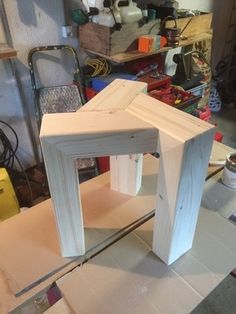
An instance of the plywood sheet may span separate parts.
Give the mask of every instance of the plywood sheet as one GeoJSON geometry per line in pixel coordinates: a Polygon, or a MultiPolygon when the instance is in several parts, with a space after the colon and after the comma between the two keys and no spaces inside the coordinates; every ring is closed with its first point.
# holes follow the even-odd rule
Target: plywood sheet
{"type": "MultiPolygon", "coordinates": [[[[53,212],[52,200],[48,200],[0,224],[0,267],[5,273],[9,281],[12,291],[16,294],[40,280],[44,277],[74,260],[61,257],[53,212]]],[[[142,187],[137,197],[133,197],[110,190],[109,183],[109,173],[106,173],[85,183],[81,184],[82,203],[84,207],[84,223],[85,227],[86,251],[108,238],[119,229],[131,223],[153,209],[154,209],[155,199],[157,164],[157,159],[147,154],[144,160],[144,174],[142,187]]]]}
{"type": "MultiPolygon", "coordinates": [[[[236,229],[234,224],[224,218],[216,212],[201,207],[195,236],[192,249],[177,261],[171,265],[171,269],[172,269],[200,294],[204,297],[217,286],[220,282],[236,265],[236,245],[234,240],[236,235],[236,229]]],[[[152,247],[152,238],[153,220],[151,220],[146,223],[133,232],[142,239],[148,246],[152,247]]]]}
{"type": "Polygon", "coordinates": [[[117,79],[112,82],[107,86],[105,90],[100,91],[98,95],[94,98],[93,98],[78,110],[78,112],[97,111],[95,112],[104,111],[113,112],[126,109],[132,100],[140,93],[147,93],[147,84],[142,82],[136,82],[139,84],[133,84],[133,81],[117,79]]]}
{"type": "Polygon", "coordinates": [[[70,259],[65,259],[60,256],[60,251],[53,214],[51,200],[48,200],[29,210],[15,216],[1,223],[0,228],[0,266],[4,271],[9,279],[12,290],[16,293],[20,291],[37,279],[42,277],[51,271],[67,263],[70,259]]]}
{"type": "Polygon", "coordinates": [[[61,279],[57,283],[63,294],[67,302],[76,313],[101,313],[105,314],[112,313],[150,313],[188,313],[192,310],[193,306],[201,301],[202,297],[197,293],[167,266],[158,259],[150,250],[148,246],[133,234],[126,237],[92,260],[87,264],[61,279]]]}
{"type": "Polygon", "coordinates": [[[218,214],[202,208],[193,247],[188,253],[170,266],[164,265],[151,251],[151,245],[153,221],[149,221],[129,235],[83,266],[76,269],[71,273],[58,280],[57,284],[62,292],[65,299],[76,313],[101,313],[105,314],[111,313],[115,314],[122,313],[161,313],[165,314],[180,313],[188,313],[199,304],[201,300],[207,296],[235,266],[236,260],[236,245],[234,241],[236,234],[236,227],[218,214]]]}
{"type": "MultiPolygon", "coordinates": [[[[33,289],[28,293],[24,294],[15,300],[8,287],[9,283],[16,288],[15,293],[20,291],[42,277],[56,269],[57,265],[62,265],[68,272],[70,268],[64,266],[68,259],[61,259],[53,217],[51,201],[49,200],[32,208],[26,212],[17,216],[13,217],[0,225],[0,265],[4,266],[6,278],[0,266],[0,289],[1,293],[0,304],[0,313],[6,313],[9,308],[22,303],[28,296],[32,297],[37,289],[33,289]],[[31,249],[36,244],[37,249],[37,253],[30,255],[31,249]],[[50,226],[46,234],[43,232],[45,224],[50,226]],[[22,227],[17,231],[16,225],[21,225],[23,223],[22,227]],[[15,263],[9,265],[8,260],[13,260],[15,263]],[[38,223],[43,220],[42,226],[38,223]],[[25,230],[25,224],[29,231],[25,230]],[[12,265],[13,269],[8,267],[12,265]],[[44,263],[49,260],[50,262],[44,263]]],[[[142,204],[125,195],[117,197],[116,192],[110,193],[108,180],[109,174],[105,174],[96,178],[81,185],[83,200],[88,211],[85,211],[84,219],[86,228],[86,246],[91,248],[96,241],[101,241],[110,236],[118,225],[122,226],[142,215],[143,211],[142,204]],[[116,199],[114,213],[111,209],[111,203],[116,199]],[[87,236],[90,233],[91,237],[87,236]]],[[[188,282],[197,291],[204,296],[219,283],[219,280],[226,275],[226,271],[216,273],[214,268],[208,267],[205,261],[206,257],[201,261],[194,256],[187,253],[184,257],[172,265],[174,270],[188,282]]],[[[156,178],[154,174],[156,165],[152,161],[155,159],[145,157],[145,175],[143,179],[143,185],[139,195],[147,206],[152,209],[154,203],[154,199],[156,178]]],[[[136,233],[140,238],[150,246],[152,242],[152,227],[153,221],[150,221],[139,228],[136,233]]],[[[222,219],[216,212],[213,216],[209,210],[209,219],[206,219],[206,223],[205,228],[210,230],[211,226],[214,227],[215,233],[221,230],[222,219]],[[214,224],[210,220],[217,217],[214,224]]],[[[224,220],[224,228],[220,234],[227,238],[222,240],[232,244],[232,239],[235,239],[234,228],[228,228],[228,222],[224,220]]],[[[229,149],[225,145],[214,143],[213,150],[214,159],[221,158],[220,151],[225,155],[225,150],[229,149]]],[[[216,250],[208,259],[213,262],[218,258],[216,250]]],[[[44,283],[38,286],[42,289],[53,281],[48,280],[44,283]]],[[[227,258],[227,253],[223,259],[222,255],[220,262],[224,263],[227,258]]],[[[227,271],[235,263],[231,261],[227,267],[227,271]]],[[[194,241],[192,253],[197,249],[194,241]]],[[[63,270],[59,274],[64,275],[63,270]]],[[[54,280],[59,277],[54,276],[54,280]]]]}
{"type": "Polygon", "coordinates": [[[57,302],[54,305],[44,312],[44,314],[73,314],[72,312],[63,298],[61,299],[57,302]]]}

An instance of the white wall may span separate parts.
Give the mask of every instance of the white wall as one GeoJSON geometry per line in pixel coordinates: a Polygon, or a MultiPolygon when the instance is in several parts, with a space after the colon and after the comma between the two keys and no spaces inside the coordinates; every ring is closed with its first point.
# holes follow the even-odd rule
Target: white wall
{"type": "Polygon", "coordinates": [[[178,0],[180,9],[181,8],[188,9],[194,9],[206,12],[208,12],[212,11],[213,7],[213,0],[191,0],[178,0]]]}

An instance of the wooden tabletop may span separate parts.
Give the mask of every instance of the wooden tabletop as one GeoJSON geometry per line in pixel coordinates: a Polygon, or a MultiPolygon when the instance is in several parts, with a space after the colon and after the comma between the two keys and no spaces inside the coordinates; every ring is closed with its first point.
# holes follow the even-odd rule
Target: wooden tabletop
{"type": "MultiPolygon", "coordinates": [[[[20,279],[15,286],[11,283],[16,283],[16,279],[10,276],[6,276],[3,269],[0,274],[0,313],[5,313],[11,309],[15,309],[44,291],[54,282],[81,263],[81,259],[69,260],[60,257],[58,240],[57,238],[51,200],[48,200],[30,209],[24,213],[11,218],[0,226],[0,233],[2,233],[0,243],[0,251],[5,248],[12,253],[8,255],[13,267],[15,261],[17,278],[20,279]],[[21,282],[25,282],[39,278],[37,285],[16,297],[12,291],[17,291],[21,282]],[[19,221],[21,222],[23,229],[19,227],[17,236],[21,237],[17,244],[18,248],[11,245],[14,238],[14,231],[9,226],[17,227],[19,221]],[[50,273],[46,273],[47,277],[40,274],[40,266],[46,270],[49,265],[50,273]],[[24,256],[16,255],[19,251],[21,247],[25,250],[30,249],[28,256],[24,250],[24,256]],[[21,271],[20,264],[24,269],[23,276],[17,277],[21,271]],[[53,270],[53,264],[55,260],[57,266],[53,270]],[[40,260],[37,254],[37,247],[40,254],[40,260]],[[30,256],[31,251],[34,250],[34,256],[30,256]],[[17,267],[19,267],[19,273],[17,273],[17,267]],[[40,280],[40,276],[45,277],[40,280]],[[27,232],[31,233],[27,236],[27,232]],[[22,219],[24,217],[28,219],[22,219]]],[[[116,192],[109,190],[109,177],[107,173],[81,184],[81,192],[87,205],[84,207],[89,209],[84,215],[84,222],[90,232],[90,236],[88,236],[87,243],[91,248],[95,245],[96,241],[104,243],[105,239],[109,238],[108,242],[114,241],[113,236],[119,229],[126,226],[134,221],[138,221],[143,216],[152,210],[155,203],[155,189],[153,176],[158,162],[154,158],[150,156],[152,163],[148,162],[144,168],[146,168],[140,198],[131,198],[116,192]],[[114,200],[116,205],[113,209],[109,208],[114,200]],[[103,206],[105,198],[107,206],[103,206]],[[96,214],[97,210],[101,215],[96,214]]],[[[215,230],[204,230],[207,220],[215,219],[218,229],[225,227],[225,237],[222,241],[221,248],[225,255],[228,261],[223,260],[221,265],[217,264],[220,268],[220,272],[211,265],[211,276],[206,278],[211,278],[209,289],[205,287],[206,291],[208,291],[226,276],[232,265],[232,257],[235,262],[235,257],[231,250],[227,251],[223,245],[233,245],[231,242],[227,244],[228,238],[233,235],[232,239],[236,238],[236,228],[228,228],[228,221],[225,226],[226,220],[214,212],[203,210],[205,213],[201,214],[199,231],[210,233],[206,236],[210,236],[212,231],[216,237],[215,230]],[[227,252],[231,252],[228,257],[227,252]]],[[[215,160],[224,158],[232,149],[222,144],[215,142],[212,151],[212,158],[215,160]]],[[[145,232],[150,229],[151,219],[141,227],[137,231],[142,238],[144,242],[150,241],[150,232],[145,232]]],[[[203,243],[204,238],[199,238],[199,242],[195,243],[200,251],[203,243]]],[[[208,174],[214,173],[220,167],[209,167],[208,174]]],[[[194,259],[198,258],[198,253],[194,252],[197,254],[186,267],[190,267],[194,259]]],[[[179,267],[184,271],[186,265],[179,262],[179,267]]],[[[195,301],[200,301],[201,297],[193,297],[195,301]]],[[[204,285],[204,277],[199,281],[204,285]]],[[[3,262],[1,259],[0,263],[2,267],[3,262]]],[[[7,261],[5,256],[5,261],[9,267],[7,261]]],[[[123,231],[125,235],[125,227],[123,231]]]]}

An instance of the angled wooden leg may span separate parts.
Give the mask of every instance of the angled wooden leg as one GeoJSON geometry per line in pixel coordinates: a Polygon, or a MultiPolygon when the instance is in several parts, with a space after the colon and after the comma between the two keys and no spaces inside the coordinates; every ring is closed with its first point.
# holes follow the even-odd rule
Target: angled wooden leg
{"type": "Polygon", "coordinates": [[[128,155],[110,156],[110,175],[111,189],[116,191],[134,196],[138,193],[141,187],[142,181],[143,154],[132,154],[128,155]]]}
{"type": "Polygon", "coordinates": [[[206,173],[212,145],[213,141],[214,129],[207,132],[185,142],[178,140],[178,138],[162,132],[159,133],[159,151],[161,155],[158,179],[157,200],[157,206],[154,225],[153,244],[153,250],[155,254],[163,260],[166,264],[170,264],[189,250],[192,246],[200,205],[204,183],[206,173]]]}
{"type": "Polygon", "coordinates": [[[47,171],[47,176],[55,210],[54,211],[57,225],[61,248],[61,254],[65,257],[77,256],[85,254],[84,231],[83,225],[82,210],[79,187],[78,174],[76,160],[58,150],[54,145],[47,145],[46,141],[42,140],[42,145],[44,158],[47,171]]]}

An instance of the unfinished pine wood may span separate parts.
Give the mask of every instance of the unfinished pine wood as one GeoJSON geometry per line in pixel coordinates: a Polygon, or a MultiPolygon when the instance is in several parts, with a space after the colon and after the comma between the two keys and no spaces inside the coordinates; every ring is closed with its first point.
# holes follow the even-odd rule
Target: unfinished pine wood
{"type": "Polygon", "coordinates": [[[175,139],[171,136],[160,132],[159,137],[159,151],[161,152],[160,165],[160,169],[158,178],[157,201],[153,239],[153,250],[166,264],[171,264],[182,255],[191,249],[195,232],[203,189],[207,167],[214,135],[214,132],[210,132],[192,139],[184,143],[175,139]]]}
{"type": "MultiPolygon", "coordinates": [[[[0,314],[2,308],[4,314],[12,308],[19,306],[37,293],[47,288],[56,280],[77,266],[81,264],[81,259],[69,259],[61,257],[59,240],[57,236],[56,224],[53,212],[53,205],[51,199],[39,204],[18,215],[15,216],[5,221],[0,224],[0,300],[0,314]],[[17,297],[13,296],[22,292],[23,290],[28,291],[17,297]],[[28,288],[36,283],[39,283],[32,289],[28,288]],[[14,251],[8,249],[14,246],[14,251]]],[[[133,223],[151,211],[155,207],[156,175],[159,161],[149,154],[145,154],[144,161],[142,187],[138,195],[134,197],[112,191],[109,186],[110,182],[110,173],[105,173],[86,182],[82,183],[80,187],[83,206],[83,210],[85,233],[86,249],[95,252],[99,251],[99,244],[112,241],[112,236],[119,230],[133,223]]]]}
{"type": "MultiPolygon", "coordinates": [[[[96,97],[96,99],[92,99],[84,106],[79,109],[79,111],[104,111],[113,112],[121,110],[126,108],[133,99],[140,93],[147,93],[147,85],[144,83],[134,85],[132,81],[125,80],[121,80],[117,79],[108,86],[105,91],[101,91],[96,97]]],[[[111,181],[111,188],[114,190],[132,195],[136,195],[141,185],[141,172],[137,175],[136,170],[140,170],[142,166],[139,158],[138,168],[136,167],[136,163],[131,164],[130,154],[125,156],[110,157],[111,181]],[[125,166],[125,171],[121,169],[125,166]]]]}
{"type": "MultiPolygon", "coordinates": [[[[77,260],[67,265],[62,263],[62,269],[56,273],[52,273],[46,280],[41,279],[54,270],[58,259],[63,260],[60,256],[60,251],[53,214],[53,206],[51,200],[47,200],[31,208],[27,212],[15,216],[0,224],[0,266],[0,313],[6,313],[12,309],[19,311],[23,303],[28,300],[32,300],[35,295],[44,290],[48,289],[53,282],[81,263],[77,260]],[[9,286],[12,280],[18,284],[18,292],[30,285],[41,278],[39,284],[19,297],[15,297],[9,286]],[[8,249],[14,246],[14,251],[8,249]],[[48,268],[51,263],[52,269],[48,268]]],[[[87,248],[93,247],[98,241],[103,240],[113,231],[134,221],[155,207],[156,179],[157,160],[149,155],[144,155],[144,175],[141,189],[137,197],[130,197],[126,195],[109,190],[109,172],[81,184],[81,192],[84,209],[84,216],[86,231],[86,239],[90,239],[86,244],[87,248]],[[98,237],[98,232],[90,234],[95,228],[103,237],[98,237]]],[[[235,228],[233,224],[221,217],[215,212],[207,209],[201,211],[193,247],[185,256],[173,264],[172,269],[186,282],[204,297],[234,268],[235,258],[232,252],[236,252],[235,243],[235,228]],[[211,241],[206,244],[206,239],[211,241]],[[219,233],[219,229],[224,231],[219,233]]],[[[152,241],[153,219],[134,232],[152,248],[152,241]]],[[[232,150],[225,145],[214,142],[212,153],[215,159],[220,158],[232,150]]],[[[132,250],[128,249],[127,259],[135,256],[134,252],[130,254],[132,250]]],[[[212,170],[211,166],[208,170],[209,175],[212,170]]],[[[215,204],[215,197],[210,200],[215,204]]],[[[154,262],[154,270],[158,266],[154,262]]]]}
{"type": "Polygon", "coordinates": [[[147,84],[142,82],[137,82],[137,84],[133,84],[133,81],[118,79],[116,79],[97,95],[88,102],[78,110],[78,112],[91,111],[95,112],[96,111],[104,111],[113,112],[123,110],[127,108],[130,103],[138,94],[143,93],[147,93],[147,84]]]}
{"type": "Polygon", "coordinates": [[[116,114],[107,113],[83,112],[60,114],[49,114],[44,116],[40,135],[45,163],[50,189],[54,204],[62,251],[62,255],[66,257],[70,256],[83,255],[85,251],[82,212],[80,197],[78,190],[78,177],[75,162],[77,158],[92,156],[103,156],[115,154],[121,154],[151,152],[156,150],[156,145],[157,131],[145,122],[123,111],[121,111],[116,114]]]}
{"type": "Polygon", "coordinates": [[[111,189],[123,193],[134,196],[138,193],[141,187],[142,181],[143,154],[129,154],[131,155],[111,156],[110,159],[110,179],[111,189]]]}
{"type": "Polygon", "coordinates": [[[5,44],[0,44],[0,59],[6,59],[15,58],[17,55],[17,51],[12,48],[11,48],[5,44]]]}
{"type": "MultiPolygon", "coordinates": [[[[214,134],[214,127],[205,122],[141,93],[128,102],[124,97],[125,106],[121,106],[119,110],[112,110],[113,102],[109,112],[106,105],[102,108],[101,99],[98,98],[99,111],[79,111],[75,113],[54,114],[44,115],[40,135],[51,193],[54,203],[57,218],[63,256],[83,255],[85,250],[84,244],[82,210],[78,188],[78,179],[74,162],[76,158],[156,152],[158,143],[159,152],[162,157],[157,196],[159,202],[157,213],[160,218],[155,226],[153,249],[168,265],[187,251],[191,246],[197,220],[204,179],[207,167],[214,134]],[[182,232],[176,232],[177,228],[182,232]],[[188,240],[184,239],[188,235],[188,240]]],[[[140,88],[137,83],[129,81],[129,90],[140,88]]],[[[111,87],[103,90],[103,96],[111,97],[111,87]]],[[[96,96],[92,105],[96,107],[96,96]]],[[[119,84],[123,81],[119,80],[119,84]]]]}
{"type": "Polygon", "coordinates": [[[161,155],[160,162],[160,168],[158,178],[157,201],[154,229],[153,242],[153,250],[165,263],[170,264],[190,249],[193,241],[198,215],[205,177],[213,141],[214,133],[214,127],[182,112],[160,102],[153,101],[145,95],[139,95],[135,99],[129,106],[127,111],[136,115],[155,126],[159,129],[158,147],[158,151],[161,155]],[[148,110],[144,104],[148,103],[148,110]]]}

